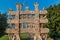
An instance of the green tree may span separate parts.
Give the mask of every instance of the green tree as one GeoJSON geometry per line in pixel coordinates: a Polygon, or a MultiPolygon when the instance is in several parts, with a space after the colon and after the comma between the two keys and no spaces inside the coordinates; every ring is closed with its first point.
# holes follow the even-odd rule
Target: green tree
{"type": "Polygon", "coordinates": [[[48,13],[47,17],[49,21],[47,24],[44,25],[50,29],[49,36],[55,40],[59,40],[57,39],[60,38],[60,4],[52,6],[51,6],[47,9],[48,13]]]}
{"type": "Polygon", "coordinates": [[[6,13],[3,13],[3,15],[0,11],[0,37],[4,35],[5,34],[5,30],[7,26],[7,17],[6,13]]]}

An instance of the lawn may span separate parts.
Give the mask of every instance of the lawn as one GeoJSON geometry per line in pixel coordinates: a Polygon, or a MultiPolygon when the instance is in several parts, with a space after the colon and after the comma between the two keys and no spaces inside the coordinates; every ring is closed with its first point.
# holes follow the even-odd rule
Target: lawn
{"type": "Polygon", "coordinates": [[[8,36],[6,35],[5,35],[1,37],[0,40],[8,40],[8,36]]]}
{"type": "MultiPolygon", "coordinates": [[[[22,40],[29,40],[29,35],[27,34],[22,34],[20,35],[21,39],[22,40]]],[[[0,40],[9,40],[7,35],[5,35],[1,37],[0,40]]]]}

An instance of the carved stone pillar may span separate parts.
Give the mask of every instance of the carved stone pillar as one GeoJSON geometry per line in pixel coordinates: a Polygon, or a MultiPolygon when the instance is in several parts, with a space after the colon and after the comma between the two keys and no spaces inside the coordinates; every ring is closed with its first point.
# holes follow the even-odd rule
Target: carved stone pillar
{"type": "Polygon", "coordinates": [[[47,34],[45,34],[45,40],[47,40],[47,34]]]}
{"type": "Polygon", "coordinates": [[[34,40],[36,40],[36,36],[34,34],[34,40]]]}
{"type": "Polygon", "coordinates": [[[23,22],[22,24],[22,29],[23,27],[23,22]]]}
{"type": "Polygon", "coordinates": [[[16,40],[20,40],[20,38],[19,33],[16,33],[15,36],[16,36],[16,40]]]}
{"type": "Polygon", "coordinates": [[[42,40],[41,36],[39,34],[38,36],[38,40],[42,40]]]}

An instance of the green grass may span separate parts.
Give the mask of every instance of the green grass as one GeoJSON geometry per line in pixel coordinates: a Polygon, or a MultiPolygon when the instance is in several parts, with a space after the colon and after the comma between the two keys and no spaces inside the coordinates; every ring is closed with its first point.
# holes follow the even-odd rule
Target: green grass
{"type": "MultiPolygon", "coordinates": [[[[22,34],[24,33],[20,34],[21,40],[29,40],[29,35],[27,34],[22,34]]],[[[9,40],[8,36],[6,35],[5,35],[1,37],[0,40],[9,40]]]]}
{"type": "MultiPolygon", "coordinates": [[[[29,40],[29,35],[27,34],[22,34],[24,33],[20,34],[20,36],[21,40],[29,40]]],[[[3,35],[5,36],[0,37],[0,40],[9,40],[7,35],[3,35]]],[[[52,40],[54,39],[48,38],[48,40],[52,40]]],[[[60,38],[56,39],[59,40],[60,40],[60,38]]]]}
{"type": "Polygon", "coordinates": [[[1,37],[0,40],[8,40],[8,36],[6,35],[5,35],[1,37]]]}
{"type": "Polygon", "coordinates": [[[27,34],[22,34],[20,35],[21,39],[22,40],[29,40],[29,35],[27,34]]]}
{"type": "Polygon", "coordinates": [[[24,38],[28,38],[30,36],[27,34],[22,34],[24,33],[20,34],[20,37],[24,38]]]}

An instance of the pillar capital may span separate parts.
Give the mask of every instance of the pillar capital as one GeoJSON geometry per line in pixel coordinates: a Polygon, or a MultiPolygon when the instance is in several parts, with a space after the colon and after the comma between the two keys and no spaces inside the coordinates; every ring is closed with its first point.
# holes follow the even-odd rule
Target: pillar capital
{"type": "Polygon", "coordinates": [[[38,9],[39,4],[36,2],[34,3],[35,9],[35,10],[39,10],[38,9]]]}
{"type": "Polygon", "coordinates": [[[19,3],[16,3],[16,10],[19,11],[19,3]]]}
{"type": "Polygon", "coordinates": [[[20,12],[22,9],[22,4],[19,4],[20,12]]]}
{"type": "Polygon", "coordinates": [[[25,10],[28,11],[29,9],[28,5],[27,7],[26,5],[25,10]]]}

